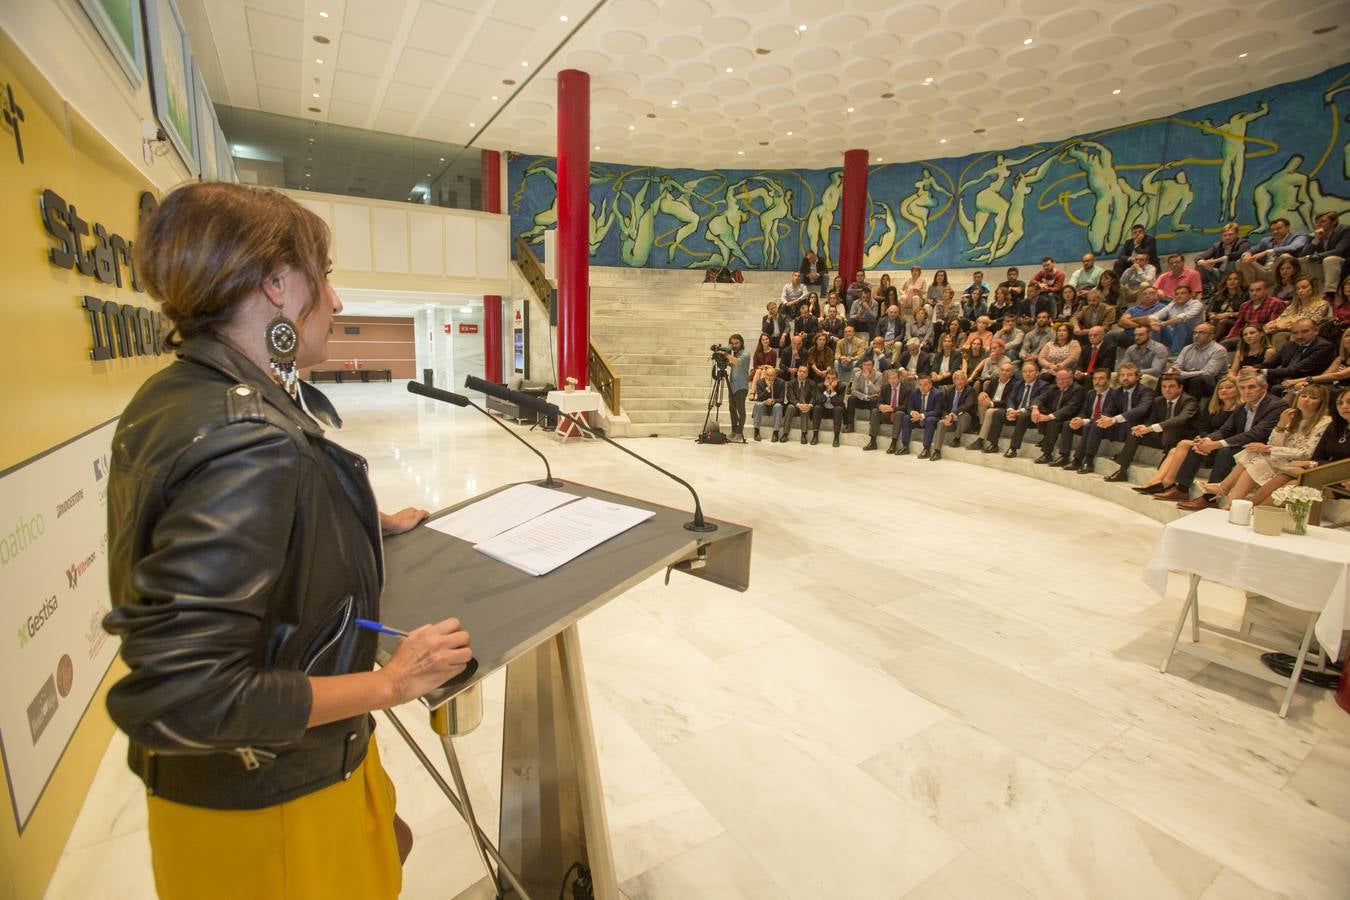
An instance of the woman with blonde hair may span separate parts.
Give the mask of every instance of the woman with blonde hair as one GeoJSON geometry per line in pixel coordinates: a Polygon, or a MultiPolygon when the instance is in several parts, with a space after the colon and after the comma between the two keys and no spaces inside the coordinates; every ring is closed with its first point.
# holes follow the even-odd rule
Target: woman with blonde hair
{"type": "Polygon", "coordinates": [[[133,252],[137,276],[171,323],[179,360],[149,377],[122,414],[114,437],[108,488],[110,594],[113,608],[103,627],[120,638],[126,669],[106,695],[110,717],[129,738],[128,763],[146,785],[149,841],[157,893],[161,900],[364,898],[395,900],[401,889],[401,861],[411,847],[411,833],[394,814],[394,787],[380,764],[370,712],[412,701],[465,670],[472,657],[468,635],[454,618],[412,629],[382,668],[375,670],[377,636],[356,626],[357,618],[379,620],[383,579],[382,536],[409,531],[428,514],[412,507],[389,516],[378,511],[364,461],[326,435],[342,423],[325,396],[298,378],[298,371],[326,360],[329,330],[343,304],[328,281],[330,236],[322,219],[277,191],[221,183],[192,183],[171,191],[142,224],[133,252]]]}
{"type": "Polygon", "coordinates": [[[1330,393],[1323,385],[1306,385],[1299,390],[1292,403],[1282,414],[1267,443],[1248,443],[1234,458],[1235,465],[1231,473],[1221,482],[1206,483],[1203,490],[1207,494],[1226,496],[1229,500],[1246,499],[1278,474],[1278,469],[1294,460],[1309,459],[1332,420],[1328,413],[1330,393]]]}

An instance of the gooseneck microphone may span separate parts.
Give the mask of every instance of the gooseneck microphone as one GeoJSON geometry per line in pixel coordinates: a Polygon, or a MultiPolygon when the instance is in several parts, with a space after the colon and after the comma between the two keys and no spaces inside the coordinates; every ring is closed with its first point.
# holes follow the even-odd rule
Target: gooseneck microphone
{"type": "Polygon", "coordinates": [[[694,500],[693,520],[683,525],[688,530],[705,533],[717,530],[717,524],[706,521],[697,492],[687,481],[609,438],[602,429],[593,428],[577,416],[563,413],[557,406],[537,397],[468,375],[465,382],[465,387],[543,414],[566,418],[579,428],[654,469],[683,486],[690,492],[694,500]]]}
{"type": "Polygon", "coordinates": [[[552,478],[550,465],[547,459],[540,451],[493,415],[467,397],[456,393],[425,385],[413,379],[408,384],[408,392],[462,407],[473,407],[525,446],[542,460],[546,469],[546,479],[535,484],[542,487],[554,488],[563,486],[562,482],[552,478]]]}

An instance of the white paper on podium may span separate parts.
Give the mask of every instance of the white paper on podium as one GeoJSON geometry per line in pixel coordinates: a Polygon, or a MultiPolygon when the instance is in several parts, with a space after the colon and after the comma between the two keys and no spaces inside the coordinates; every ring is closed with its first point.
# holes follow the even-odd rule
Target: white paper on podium
{"type": "Polygon", "coordinates": [[[574,503],[553,510],[476,545],[476,550],[534,576],[544,575],[609,539],[654,516],[655,512],[622,505],[609,503],[593,498],[583,498],[574,503]]]}
{"type": "Polygon", "coordinates": [[[486,540],[514,528],[554,509],[577,499],[575,495],[522,482],[427,523],[427,527],[475,544],[486,540]]]}

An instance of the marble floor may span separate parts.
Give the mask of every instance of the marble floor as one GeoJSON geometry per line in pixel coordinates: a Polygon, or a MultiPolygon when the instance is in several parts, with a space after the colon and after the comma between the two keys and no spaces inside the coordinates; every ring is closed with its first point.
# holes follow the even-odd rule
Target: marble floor
{"type": "MultiPolygon", "coordinates": [[[[678,574],[667,587],[655,577],[582,622],[582,641],[618,873],[625,896],[647,900],[818,898],[1094,898],[1344,898],[1350,890],[1350,719],[1325,691],[1302,689],[1286,721],[1275,717],[1275,687],[1185,656],[1164,676],[1157,669],[1184,589],[1178,577],[1162,603],[1138,577],[1162,526],[1098,497],[991,469],[796,444],[704,447],[680,439],[644,439],[631,445],[695,481],[709,513],[755,527],[751,590],[739,595],[678,574]]],[[[383,508],[448,505],[502,483],[536,477],[538,461],[475,413],[416,399],[396,385],[346,385],[329,390],[349,423],[338,439],[368,457],[383,508]]],[[[124,742],[110,746],[47,896],[152,898],[143,795],[121,762],[124,742]]],[[[379,744],[418,842],[406,866],[404,898],[450,900],[482,876],[465,827],[390,728],[382,727],[379,744]]],[[[526,436],[549,455],[557,475],[684,506],[686,492],[601,444],[559,446],[537,431],[526,436]]],[[[496,830],[503,682],[487,682],[485,723],[460,743],[471,793],[489,834],[496,830]]],[[[1232,591],[1206,584],[1201,595],[1209,616],[1236,624],[1244,599],[1232,591]]],[[[402,717],[433,753],[437,747],[416,708],[402,717]]]]}

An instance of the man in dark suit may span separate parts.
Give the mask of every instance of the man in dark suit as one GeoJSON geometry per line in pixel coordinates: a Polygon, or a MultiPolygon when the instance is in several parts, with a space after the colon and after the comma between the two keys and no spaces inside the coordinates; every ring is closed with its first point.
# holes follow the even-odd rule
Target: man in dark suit
{"type": "Polygon", "coordinates": [[[781,349],[786,344],[789,331],[790,318],[785,311],[781,311],[776,301],[771,301],[766,306],[767,313],[762,319],[762,333],[769,336],[773,349],[781,349]]]}
{"type": "Polygon", "coordinates": [[[800,280],[803,285],[819,294],[824,295],[828,279],[828,265],[813,251],[808,249],[799,267],[800,280]]]}
{"type": "Polygon", "coordinates": [[[1195,500],[1189,500],[1190,487],[1204,460],[1212,459],[1211,481],[1220,482],[1233,470],[1235,454],[1248,444],[1266,442],[1287,405],[1268,391],[1268,385],[1264,375],[1248,371],[1238,377],[1239,393],[1243,403],[1218,429],[1198,439],[1181,465],[1174,482],[1155,495],[1155,500],[1178,501],[1179,508],[1191,511],[1215,506],[1215,495],[1205,494],[1195,500]]]}
{"type": "Polygon", "coordinates": [[[1118,257],[1113,266],[1114,273],[1119,277],[1124,270],[1130,267],[1134,254],[1141,252],[1146,254],[1149,262],[1156,270],[1161,271],[1156,238],[1146,233],[1145,227],[1139,223],[1131,227],[1131,237],[1122,246],[1118,257]]]}
{"type": "Polygon", "coordinates": [[[899,370],[892,368],[886,372],[886,383],[879,395],[876,408],[873,412],[869,429],[869,441],[864,449],[874,450],[882,422],[889,422],[891,426],[888,454],[896,454],[899,435],[909,390],[901,383],[899,370]]]}
{"type": "Polygon", "coordinates": [[[874,366],[874,371],[884,374],[893,367],[892,354],[886,349],[884,340],[881,336],[877,336],[872,339],[870,348],[864,358],[872,359],[874,366]]]}
{"type": "Polygon", "coordinates": [[[1001,414],[997,413],[993,416],[984,452],[996,454],[1002,429],[1007,424],[1014,425],[1014,435],[1008,450],[1003,455],[1009,459],[1017,456],[1030,418],[1041,395],[1050,388],[1049,382],[1041,381],[1039,364],[1032,360],[1028,360],[1022,364],[1021,382],[1012,395],[1001,414]]]}
{"type": "Polygon", "coordinates": [[[995,376],[986,379],[980,384],[976,397],[979,426],[979,437],[966,449],[990,452],[988,437],[994,421],[1004,416],[1007,407],[1020,383],[1013,360],[1005,359],[995,376]]]}
{"type": "Polygon", "coordinates": [[[1054,459],[1055,446],[1061,443],[1063,436],[1068,439],[1060,446],[1059,457],[1054,464],[1068,468],[1072,432],[1066,429],[1071,419],[1078,416],[1087,393],[1086,389],[1074,382],[1072,373],[1065,369],[1056,372],[1054,386],[1044,394],[1033,408],[1027,420],[1018,422],[1014,429],[1013,443],[1020,447],[1020,438],[1030,424],[1039,426],[1043,435],[1039,445],[1042,452],[1035,460],[1035,464],[1048,464],[1054,459]]]}
{"type": "Polygon", "coordinates": [[[923,350],[919,338],[910,338],[907,342],[905,351],[900,354],[897,365],[902,374],[902,380],[912,385],[919,375],[931,374],[932,366],[931,354],[923,350]]]}
{"type": "Polygon", "coordinates": [[[1153,401],[1149,415],[1143,422],[1133,426],[1125,432],[1123,448],[1115,458],[1118,469],[1104,479],[1108,482],[1125,482],[1128,478],[1128,470],[1140,445],[1159,448],[1165,454],[1184,438],[1192,436],[1191,425],[1199,409],[1199,399],[1185,393],[1178,375],[1168,372],[1159,380],[1159,389],[1162,395],[1153,401]]]}
{"type": "Polygon", "coordinates": [[[776,369],[766,365],[763,369],[763,376],[755,383],[753,391],[753,436],[755,441],[761,441],[762,420],[766,416],[771,416],[773,427],[772,443],[780,440],[779,435],[785,408],[785,385],[782,379],[778,378],[776,369]]]}
{"type": "Polygon", "coordinates": [[[1142,422],[1152,409],[1154,395],[1152,391],[1139,383],[1140,371],[1134,363],[1124,363],[1118,371],[1120,385],[1113,389],[1108,388],[1110,378],[1107,372],[1099,369],[1094,375],[1094,390],[1085,397],[1078,426],[1070,423],[1071,430],[1078,432],[1083,437],[1069,467],[1081,474],[1090,474],[1094,471],[1095,458],[1102,440],[1122,441],[1130,428],[1142,422]],[[1099,396],[1104,387],[1106,395],[1104,399],[1099,396]]]}
{"type": "Polygon", "coordinates": [[[795,333],[791,338],[787,345],[780,351],[778,361],[779,377],[785,381],[791,379],[800,365],[805,364],[809,365],[808,352],[805,346],[804,336],[800,333],[795,333]]]}
{"type": "Polygon", "coordinates": [[[941,411],[942,415],[938,422],[930,460],[935,461],[941,459],[943,445],[949,433],[955,434],[950,445],[959,448],[961,436],[973,427],[977,414],[977,392],[973,386],[969,385],[965,372],[959,370],[953,374],[953,384],[951,389],[944,394],[941,411]]]}
{"type": "Polygon", "coordinates": [[[1117,348],[1106,341],[1106,328],[1100,325],[1089,327],[1087,334],[1087,341],[1083,344],[1077,364],[1079,368],[1075,375],[1075,380],[1085,386],[1092,383],[1094,373],[1100,370],[1109,374],[1114,368],[1117,348]]]}
{"type": "Polygon", "coordinates": [[[809,365],[802,364],[798,366],[785,391],[786,418],[782,431],[781,441],[786,442],[792,428],[794,417],[801,417],[801,444],[808,444],[808,423],[812,432],[810,443],[817,444],[822,412],[820,401],[820,385],[809,377],[809,365]]]}
{"type": "Polygon", "coordinates": [[[1263,372],[1271,389],[1278,390],[1281,383],[1287,380],[1307,377],[1320,374],[1328,368],[1336,354],[1336,347],[1329,341],[1319,336],[1314,322],[1307,318],[1299,318],[1291,325],[1290,338],[1263,372]]]}
{"type": "Polygon", "coordinates": [[[934,387],[931,375],[923,375],[918,378],[918,385],[910,392],[901,421],[901,430],[898,448],[893,438],[890,451],[898,455],[908,455],[912,431],[915,426],[921,427],[923,432],[923,448],[918,458],[927,459],[931,455],[933,440],[938,421],[941,415],[943,394],[934,387]]]}

